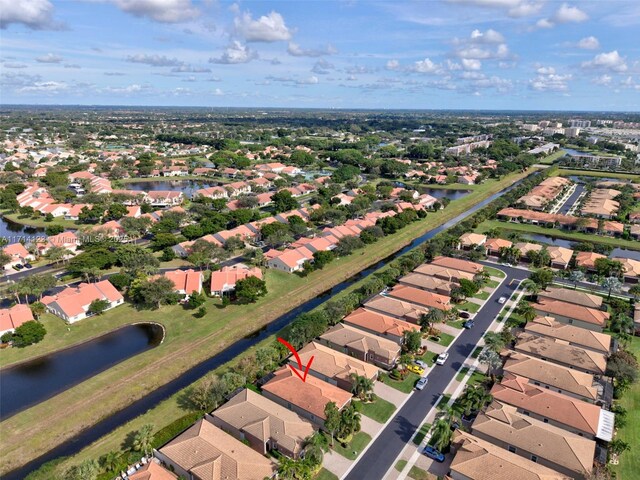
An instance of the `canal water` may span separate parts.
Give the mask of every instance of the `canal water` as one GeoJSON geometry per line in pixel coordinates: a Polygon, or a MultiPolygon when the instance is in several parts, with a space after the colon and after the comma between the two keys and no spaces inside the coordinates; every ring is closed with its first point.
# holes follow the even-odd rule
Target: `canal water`
{"type": "Polygon", "coordinates": [[[162,401],[186,387],[213,370],[228,362],[241,353],[282,329],[302,313],[310,311],[358,281],[370,275],[389,262],[415,248],[468,217],[508,191],[518,186],[522,180],[495,194],[449,221],[434,229],[426,232],[399,251],[333,287],[329,290],[282,315],[258,332],[241,339],[214,356],[194,366],[172,381],[162,386],[117,412],[78,434],[22,467],[4,475],[2,480],[16,480],[24,478],[28,473],[38,468],[44,463],[59,457],[73,455],[89,444],[99,439],[121,425],[142,414],[162,401]]]}
{"type": "Polygon", "coordinates": [[[122,188],[126,190],[141,191],[149,192],[150,191],[179,191],[183,192],[185,196],[191,198],[196,190],[221,185],[219,182],[212,181],[182,180],[159,180],[157,181],[136,182],[124,183],[122,188]]]}
{"type": "Polygon", "coordinates": [[[5,239],[7,244],[18,243],[23,240],[26,242],[36,238],[45,238],[46,236],[44,229],[26,226],[10,221],[4,217],[0,217],[0,238],[5,239]]]}
{"type": "MultiPolygon", "coordinates": [[[[539,234],[524,234],[523,238],[544,244],[558,246],[573,249],[572,245],[578,242],[568,240],[551,236],[539,234]]],[[[624,257],[640,261],[640,251],[625,249],[616,247],[612,251],[609,257],[624,257]]]]}
{"type": "Polygon", "coordinates": [[[11,416],[43,401],[107,369],[128,358],[159,345],[163,335],[162,327],[152,324],[129,325],[85,343],[11,367],[0,370],[0,420],[4,421],[11,416]]]}

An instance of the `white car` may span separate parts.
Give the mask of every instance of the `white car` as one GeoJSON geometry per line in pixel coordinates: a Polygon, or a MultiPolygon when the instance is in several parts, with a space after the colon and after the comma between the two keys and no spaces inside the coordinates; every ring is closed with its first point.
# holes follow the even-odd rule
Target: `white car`
{"type": "Polygon", "coordinates": [[[440,354],[439,354],[436,360],[436,364],[439,365],[444,365],[449,356],[449,354],[448,352],[444,352],[440,354]]]}
{"type": "Polygon", "coordinates": [[[505,304],[507,300],[507,298],[503,296],[499,298],[498,301],[499,304],[505,304]]]}
{"type": "Polygon", "coordinates": [[[421,377],[416,384],[415,387],[418,390],[423,390],[427,384],[428,382],[428,377],[421,377]]]}

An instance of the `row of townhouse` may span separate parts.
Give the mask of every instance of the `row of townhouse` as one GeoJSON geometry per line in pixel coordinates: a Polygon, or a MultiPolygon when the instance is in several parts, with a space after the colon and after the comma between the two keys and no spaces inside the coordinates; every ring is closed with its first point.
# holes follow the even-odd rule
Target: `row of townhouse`
{"type": "Polygon", "coordinates": [[[622,193],[618,190],[603,188],[597,188],[590,192],[587,200],[582,204],[581,211],[582,215],[589,215],[599,218],[610,219],[616,215],[620,207],[619,203],[613,199],[622,193]]]}
{"type": "Polygon", "coordinates": [[[621,222],[605,220],[601,225],[596,218],[582,217],[578,217],[561,214],[553,214],[529,210],[513,208],[504,208],[497,213],[498,218],[509,221],[514,222],[528,223],[536,225],[546,225],[548,224],[557,225],[563,228],[572,229],[597,234],[604,234],[610,236],[619,236],[623,234],[626,226],[621,222]]]}
{"type": "Polygon", "coordinates": [[[547,207],[572,185],[572,183],[569,179],[562,177],[549,177],[536,186],[528,193],[517,200],[517,203],[522,205],[526,208],[537,210],[543,210],[547,207]]]}

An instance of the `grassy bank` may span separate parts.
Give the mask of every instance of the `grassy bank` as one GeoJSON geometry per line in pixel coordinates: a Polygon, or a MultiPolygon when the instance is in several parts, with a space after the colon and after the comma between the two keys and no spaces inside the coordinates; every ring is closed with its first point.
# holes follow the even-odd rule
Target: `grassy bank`
{"type": "Polygon", "coordinates": [[[550,165],[554,163],[554,162],[565,155],[567,153],[562,149],[559,150],[539,160],[538,163],[545,165],[550,165]]]}
{"type": "MultiPolygon", "coordinates": [[[[50,351],[97,336],[96,328],[104,328],[105,332],[117,326],[138,321],[152,320],[163,323],[167,329],[167,337],[163,345],[132,358],[49,400],[16,415],[0,425],[0,447],[4,453],[0,466],[0,472],[5,472],[25,463],[176,377],[193,365],[215,354],[238,339],[257,329],[298,305],[363,269],[395,252],[424,232],[436,227],[467,210],[472,206],[530,173],[526,172],[497,181],[488,182],[469,195],[452,203],[444,210],[430,214],[424,220],[411,224],[396,234],[385,238],[363,251],[334,262],[323,270],[314,272],[305,278],[270,271],[267,276],[269,294],[255,304],[246,306],[231,306],[223,310],[213,310],[213,300],[208,300],[209,314],[198,321],[180,307],[166,307],[154,312],[139,312],[128,306],[115,309],[100,318],[93,319],[96,323],[83,328],[84,321],[76,326],[84,331],[47,347],[50,351]],[[110,327],[96,327],[98,322],[106,320],[110,327]]],[[[177,394],[140,417],[117,429],[80,453],[76,459],[95,458],[111,450],[118,450],[125,435],[145,423],[152,423],[160,427],[184,415],[178,404],[177,394]]],[[[10,353],[14,357],[4,364],[39,355],[36,345],[31,353],[26,349],[21,353],[10,353]]],[[[6,352],[0,352],[0,360],[6,352]]]]}
{"type": "Polygon", "coordinates": [[[495,220],[488,220],[480,224],[476,229],[477,232],[483,233],[496,228],[506,231],[511,231],[515,232],[546,235],[578,242],[598,243],[614,247],[624,248],[634,250],[640,250],[640,243],[637,241],[598,235],[589,234],[578,232],[547,228],[535,225],[509,222],[503,222],[495,220]]]}
{"type": "Polygon", "coordinates": [[[581,170],[571,169],[564,169],[562,168],[557,171],[557,175],[562,176],[570,176],[574,175],[579,176],[595,177],[604,178],[610,178],[623,179],[630,180],[635,183],[640,183],[640,174],[626,173],[617,173],[602,171],[581,170]]]}
{"type": "Polygon", "coordinates": [[[29,216],[25,217],[17,213],[9,213],[8,210],[0,213],[1,216],[12,222],[22,225],[38,228],[45,228],[54,225],[59,225],[67,229],[78,229],[78,225],[73,220],[66,220],[63,218],[55,218],[49,222],[45,221],[44,216],[34,219],[29,216]]]}

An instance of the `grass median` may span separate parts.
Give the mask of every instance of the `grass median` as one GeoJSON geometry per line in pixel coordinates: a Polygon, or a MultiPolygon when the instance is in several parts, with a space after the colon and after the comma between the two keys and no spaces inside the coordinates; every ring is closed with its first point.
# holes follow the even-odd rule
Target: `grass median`
{"type": "MultiPolygon", "coordinates": [[[[529,171],[512,175],[498,181],[490,180],[468,195],[451,203],[446,209],[428,215],[426,219],[412,224],[392,236],[386,237],[365,250],[338,260],[304,278],[272,271],[267,274],[269,294],[254,304],[216,310],[198,321],[179,307],[163,307],[159,310],[139,312],[129,306],[119,307],[96,319],[84,320],[76,326],[81,332],[41,344],[49,352],[88,340],[120,326],[139,321],[150,320],[164,324],[168,335],[162,345],[129,359],[54,397],[12,417],[0,424],[0,447],[4,454],[0,462],[0,473],[6,472],[35,458],[178,376],[192,366],[214,355],[244,336],[257,330],[293,308],[325,291],[334,285],[397,251],[417,237],[466,211],[479,202],[528,175],[529,171]]],[[[173,396],[144,415],[120,427],[79,454],[78,459],[97,458],[111,450],[119,450],[122,436],[146,423],[154,423],[158,428],[185,414],[177,405],[177,396],[173,396]]],[[[4,365],[41,355],[43,351],[38,345],[12,354],[4,361],[5,351],[0,352],[0,363],[4,365]]]]}

